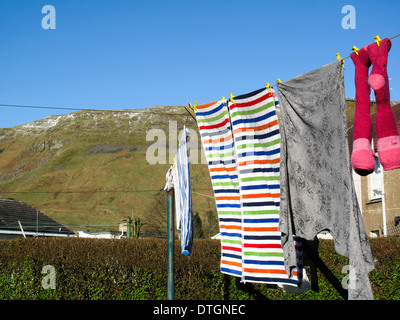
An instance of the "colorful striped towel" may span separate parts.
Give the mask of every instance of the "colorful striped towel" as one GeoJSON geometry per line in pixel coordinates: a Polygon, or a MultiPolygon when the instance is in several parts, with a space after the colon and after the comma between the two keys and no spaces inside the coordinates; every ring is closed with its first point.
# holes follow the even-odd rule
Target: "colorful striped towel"
{"type": "Polygon", "coordinates": [[[238,173],[242,211],[243,281],[250,281],[271,283],[298,284],[297,271],[293,271],[293,276],[290,280],[284,266],[283,250],[281,244],[281,234],[278,230],[280,201],[280,144],[281,140],[277,115],[275,105],[276,99],[272,90],[264,88],[247,94],[235,97],[229,104],[235,147],[237,154],[238,173]]]}
{"type": "Polygon", "coordinates": [[[233,137],[228,113],[226,104],[221,101],[211,103],[197,106],[196,116],[203,146],[208,164],[210,174],[218,213],[221,239],[221,272],[231,275],[241,277],[242,275],[242,228],[240,196],[233,137]]]}
{"type": "Polygon", "coordinates": [[[280,136],[275,106],[276,100],[272,91],[264,89],[245,95],[236,97],[234,102],[229,102],[230,118],[225,104],[220,101],[197,106],[196,116],[203,146],[207,160],[216,201],[221,237],[221,272],[240,277],[243,281],[293,285],[298,285],[299,280],[296,269],[293,273],[293,277],[289,278],[285,270],[281,242],[281,235],[278,230],[280,190],[279,178],[280,136]]]}

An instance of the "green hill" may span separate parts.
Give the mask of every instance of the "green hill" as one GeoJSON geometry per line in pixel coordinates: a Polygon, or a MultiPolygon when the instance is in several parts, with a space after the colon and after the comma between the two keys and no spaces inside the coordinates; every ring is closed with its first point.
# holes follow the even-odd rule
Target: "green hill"
{"type": "MultiPolygon", "coordinates": [[[[148,229],[160,219],[166,221],[166,194],[161,190],[165,184],[165,175],[175,156],[178,142],[178,133],[184,125],[193,130],[190,139],[191,175],[194,213],[198,212],[203,224],[211,223],[210,209],[215,219],[216,211],[209,173],[205,161],[200,164],[203,153],[196,123],[183,106],[156,107],[143,109],[111,111],[89,110],[51,117],[11,128],[0,129],[0,196],[24,201],[56,220],[75,230],[87,225],[117,225],[119,221],[133,215],[147,222],[143,229],[148,229]],[[158,144],[165,146],[165,153],[154,152],[158,144]],[[155,155],[156,159],[148,158],[149,153],[155,155]],[[162,163],[153,164],[158,157],[162,163]]],[[[351,127],[354,117],[354,99],[347,102],[347,126],[351,127]]]]}
{"type": "MultiPolygon", "coordinates": [[[[196,132],[192,142],[191,156],[200,159],[201,146],[196,123],[184,107],[172,106],[143,109],[112,111],[100,111],[94,110],[80,111],[65,115],[53,116],[37,121],[11,128],[0,129],[0,195],[26,202],[58,221],[68,225],[98,225],[115,224],[133,214],[144,219],[148,218],[165,197],[165,193],[159,191],[165,186],[165,176],[170,164],[169,159],[175,155],[178,141],[178,133],[185,125],[196,132]],[[146,156],[146,151],[154,151],[155,142],[166,146],[166,156],[155,152],[155,156],[165,160],[161,164],[150,164],[146,156]]],[[[194,211],[205,217],[209,210],[216,212],[207,165],[191,163],[192,190],[205,195],[193,194],[194,211]]]]}

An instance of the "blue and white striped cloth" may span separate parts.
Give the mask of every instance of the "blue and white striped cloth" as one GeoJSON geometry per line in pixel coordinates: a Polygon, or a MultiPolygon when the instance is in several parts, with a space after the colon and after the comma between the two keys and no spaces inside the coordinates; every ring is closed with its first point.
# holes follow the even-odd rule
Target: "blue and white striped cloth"
{"type": "Polygon", "coordinates": [[[191,253],[193,244],[193,222],[192,201],[191,188],[187,138],[190,133],[188,129],[185,126],[180,137],[180,142],[172,172],[174,181],[174,189],[176,201],[175,203],[177,216],[176,215],[177,229],[181,231],[181,253],[184,255],[188,255],[191,253]]]}

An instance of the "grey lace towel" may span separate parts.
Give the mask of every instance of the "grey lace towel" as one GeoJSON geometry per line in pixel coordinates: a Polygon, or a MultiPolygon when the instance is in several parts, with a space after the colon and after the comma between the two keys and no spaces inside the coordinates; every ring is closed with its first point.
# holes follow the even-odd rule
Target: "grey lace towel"
{"type": "Polygon", "coordinates": [[[311,241],[322,230],[329,230],[333,237],[337,253],[349,258],[350,267],[346,270],[350,280],[348,285],[349,299],[373,299],[368,273],[374,268],[373,258],[364,224],[358,204],[354,187],[347,140],[343,69],[340,60],[313,71],[278,84],[278,90],[281,106],[282,147],[281,152],[281,201],[279,229],[282,233],[282,241],[286,269],[289,274],[296,265],[296,257],[293,245],[293,234],[311,241]]]}

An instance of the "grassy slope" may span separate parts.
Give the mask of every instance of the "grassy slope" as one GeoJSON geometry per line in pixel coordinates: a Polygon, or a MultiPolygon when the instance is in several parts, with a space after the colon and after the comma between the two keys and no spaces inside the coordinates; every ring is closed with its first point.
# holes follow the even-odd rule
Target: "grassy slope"
{"type": "MultiPolygon", "coordinates": [[[[165,184],[165,175],[170,164],[149,164],[146,159],[146,148],[155,141],[146,141],[146,132],[151,129],[163,129],[168,140],[169,132],[168,121],[176,121],[179,129],[185,123],[188,128],[197,130],[195,122],[182,107],[164,107],[163,111],[171,114],[150,114],[132,117],[122,112],[103,111],[81,112],[74,113],[74,117],[61,117],[56,125],[49,128],[38,128],[40,124],[24,134],[16,133],[17,129],[27,131],[26,127],[21,126],[14,128],[0,130],[0,149],[4,149],[0,156],[0,191],[13,191],[9,193],[3,193],[2,197],[10,197],[24,201],[37,208],[53,218],[65,224],[115,224],[120,220],[132,215],[133,209],[135,216],[146,216],[147,207],[165,184]],[[117,148],[117,152],[107,153],[98,145],[108,148],[117,148]]],[[[200,193],[212,195],[210,180],[206,165],[194,164],[191,168],[193,190],[202,189],[200,193]]],[[[207,209],[215,209],[214,200],[193,194],[194,210],[204,214],[207,209]]]]}
{"type": "MultiPolygon", "coordinates": [[[[116,224],[120,220],[132,215],[144,217],[148,214],[149,206],[165,183],[165,175],[170,164],[162,164],[150,165],[146,159],[146,149],[155,142],[146,140],[146,133],[152,129],[162,129],[165,133],[165,139],[169,139],[170,120],[180,130],[184,124],[198,133],[197,125],[183,107],[154,107],[149,109],[133,110],[135,116],[127,111],[81,111],[60,117],[55,116],[22,126],[0,130],[0,196],[10,197],[24,201],[62,223],[69,224],[116,224]],[[106,153],[99,151],[99,145],[119,148],[118,152],[106,153]],[[144,115],[140,112],[152,112],[144,115]]],[[[213,197],[207,164],[191,164],[191,178],[193,191],[213,197]]],[[[194,211],[204,216],[207,210],[215,211],[215,200],[193,193],[194,211]]],[[[354,101],[347,101],[347,114],[348,126],[352,124],[354,116],[354,101]]],[[[172,142],[177,143],[178,138],[176,132],[172,142]]],[[[199,135],[197,147],[201,148],[199,135]]]]}

